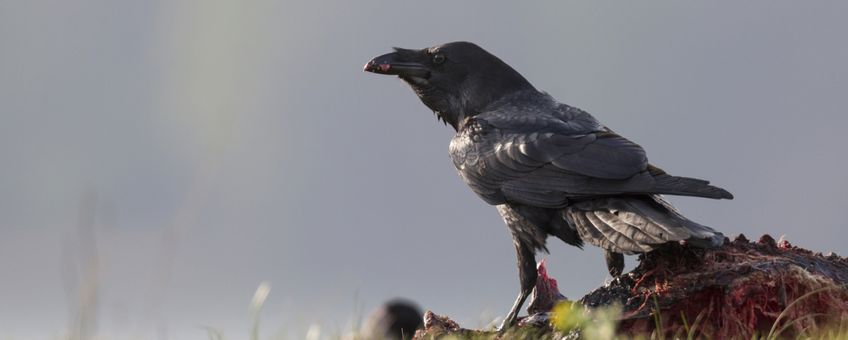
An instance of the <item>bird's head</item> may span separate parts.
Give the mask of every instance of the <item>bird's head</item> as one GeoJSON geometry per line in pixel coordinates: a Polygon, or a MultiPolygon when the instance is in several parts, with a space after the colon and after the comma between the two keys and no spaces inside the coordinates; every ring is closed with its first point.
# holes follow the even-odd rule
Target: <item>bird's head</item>
{"type": "Polygon", "coordinates": [[[498,58],[473,43],[467,42],[453,42],[423,49],[410,49],[396,48],[394,52],[375,57],[365,65],[364,71],[380,74],[396,75],[409,84],[424,104],[436,113],[439,118],[456,128],[463,119],[477,114],[490,104],[505,96],[522,90],[533,89],[532,85],[520,74],[498,58]]]}

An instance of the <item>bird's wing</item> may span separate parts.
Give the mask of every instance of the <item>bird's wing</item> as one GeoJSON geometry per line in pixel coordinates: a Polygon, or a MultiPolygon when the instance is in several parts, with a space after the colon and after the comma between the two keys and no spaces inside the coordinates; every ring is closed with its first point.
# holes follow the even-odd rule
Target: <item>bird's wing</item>
{"type": "Polygon", "coordinates": [[[600,125],[592,116],[578,109],[569,107],[564,111],[558,111],[556,115],[520,115],[498,112],[480,117],[485,123],[490,125],[500,132],[500,137],[492,141],[495,151],[495,156],[505,165],[549,163],[560,169],[594,178],[607,179],[623,179],[645,170],[648,163],[645,152],[640,146],[600,125]]]}
{"type": "Polygon", "coordinates": [[[566,118],[550,115],[522,114],[496,114],[481,114],[474,118],[473,125],[462,130],[451,146],[451,154],[463,177],[476,192],[485,198],[484,192],[502,192],[505,200],[538,206],[562,206],[567,195],[586,195],[618,193],[641,181],[650,180],[650,176],[635,176],[646,172],[648,164],[644,150],[636,144],[598,124],[589,114],[571,116],[566,118]],[[455,149],[473,152],[455,152],[455,149]]]}

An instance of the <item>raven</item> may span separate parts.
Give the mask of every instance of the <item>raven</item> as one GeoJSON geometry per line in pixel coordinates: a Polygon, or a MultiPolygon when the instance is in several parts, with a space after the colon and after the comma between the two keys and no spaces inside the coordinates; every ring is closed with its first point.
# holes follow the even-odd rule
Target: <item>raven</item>
{"type": "Polygon", "coordinates": [[[582,247],[584,241],[604,249],[609,274],[617,276],[623,272],[623,255],[648,252],[667,242],[684,242],[701,247],[714,247],[723,243],[724,237],[721,233],[686,218],[661,196],[662,194],[724,199],[734,198],[729,192],[700,179],[674,176],[649,163],[642,147],[614,132],[585,111],[559,102],[547,93],[538,90],[519,73],[500,59],[471,42],[454,42],[423,49],[394,48],[394,52],[375,57],[364,66],[365,71],[397,76],[410,85],[421,101],[456,132],[449,146],[449,154],[463,181],[484,201],[496,207],[511,233],[517,256],[521,291],[499,329],[504,330],[515,322],[519,310],[535,285],[537,277],[535,254],[538,249],[547,252],[546,237],[552,235],[573,246],[582,247]]]}

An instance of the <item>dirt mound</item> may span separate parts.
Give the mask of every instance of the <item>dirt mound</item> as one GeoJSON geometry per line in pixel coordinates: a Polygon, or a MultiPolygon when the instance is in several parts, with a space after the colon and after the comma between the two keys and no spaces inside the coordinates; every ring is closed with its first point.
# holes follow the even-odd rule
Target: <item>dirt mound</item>
{"type": "Polygon", "coordinates": [[[804,329],[848,314],[848,260],[833,254],[827,256],[794,246],[786,241],[777,242],[767,234],[757,242],[749,242],[743,234],[732,241],[726,240],[722,247],[714,249],[702,249],[673,244],[641,256],[639,265],[632,271],[584,296],[581,301],[586,307],[596,307],[619,303],[625,308],[618,331],[630,335],[651,333],[655,328],[655,310],[659,308],[663,331],[669,335],[685,332],[686,325],[711,338],[748,337],[753,334],[765,335],[775,330],[786,328],[782,334],[788,336],[804,329]]]}
{"type": "MultiPolygon", "coordinates": [[[[848,315],[848,259],[833,254],[825,255],[794,246],[783,240],[778,242],[768,235],[763,235],[758,242],[751,242],[741,235],[732,241],[726,239],[723,246],[715,249],[702,249],[679,244],[672,244],[640,256],[640,264],[633,270],[584,296],[580,301],[585,307],[596,308],[618,304],[624,308],[618,327],[618,333],[629,335],[646,335],[655,332],[657,319],[662,323],[662,332],[669,336],[692,333],[712,338],[750,338],[753,333],[763,336],[780,331],[782,336],[791,336],[811,327],[820,326],[848,315]]],[[[495,332],[464,329],[450,319],[427,312],[425,316],[425,328],[416,334],[416,339],[430,339],[445,335],[473,336],[488,335],[494,338],[511,338],[508,334],[500,337],[495,332]]],[[[576,336],[557,334],[550,325],[549,313],[542,312],[521,319],[513,334],[531,335],[528,339],[538,337],[553,339],[576,336]]]]}

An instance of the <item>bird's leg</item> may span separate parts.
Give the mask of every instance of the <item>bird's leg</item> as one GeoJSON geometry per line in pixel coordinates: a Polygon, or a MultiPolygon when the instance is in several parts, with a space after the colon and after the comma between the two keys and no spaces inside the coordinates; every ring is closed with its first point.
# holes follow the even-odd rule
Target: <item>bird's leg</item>
{"type": "Polygon", "coordinates": [[[610,250],[605,250],[605,259],[610,275],[614,278],[619,277],[623,273],[624,265],[624,257],[622,253],[614,252],[610,250]]]}
{"type": "Polygon", "coordinates": [[[503,332],[514,324],[520,309],[528,296],[530,295],[536,284],[537,276],[535,257],[534,250],[529,246],[515,238],[514,242],[516,249],[520,281],[520,292],[512,307],[500,326],[499,331],[503,332]]]}

